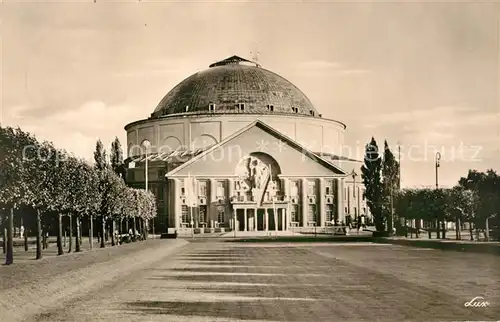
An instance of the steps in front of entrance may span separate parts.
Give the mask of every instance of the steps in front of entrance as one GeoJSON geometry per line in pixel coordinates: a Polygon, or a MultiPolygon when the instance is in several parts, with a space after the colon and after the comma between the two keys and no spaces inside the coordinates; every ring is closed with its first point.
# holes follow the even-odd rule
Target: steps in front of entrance
{"type": "Polygon", "coordinates": [[[300,235],[300,234],[292,232],[293,231],[238,231],[234,232],[228,232],[220,236],[223,237],[234,237],[236,234],[236,237],[256,237],[275,236],[287,236],[300,235]]]}

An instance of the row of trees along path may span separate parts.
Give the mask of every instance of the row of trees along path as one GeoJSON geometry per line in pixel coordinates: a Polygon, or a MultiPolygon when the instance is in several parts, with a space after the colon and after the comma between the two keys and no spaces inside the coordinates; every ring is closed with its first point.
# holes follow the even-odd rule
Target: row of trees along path
{"type": "Polygon", "coordinates": [[[399,219],[394,221],[394,227],[405,236],[414,232],[418,238],[419,231],[426,230],[430,239],[434,231],[437,238],[446,238],[446,222],[455,222],[455,231],[456,239],[461,239],[461,229],[465,222],[470,234],[470,239],[473,240],[473,229],[478,236],[479,229],[483,231],[487,240],[490,238],[489,233],[491,227],[497,233],[496,239],[500,239],[498,232],[500,224],[500,176],[492,169],[482,172],[475,170],[469,170],[467,176],[460,178],[454,188],[424,189],[400,189],[400,164],[395,158],[386,141],[384,143],[384,150],[381,154],[376,141],[373,137],[365,148],[364,164],[362,168],[362,177],[365,188],[365,195],[377,232],[385,235],[390,234],[389,228],[393,226],[390,220],[399,219]],[[425,224],[421,228],[421,222],[425,224]]]}
{"type": "Polygon", "coordinates": [[[117,137],[111,147],[111,164],[107,160],[106,153],[101,141],[97,142],[93,166],[84,160],[75,157],[63,150],[55,148],[51,142],[40,142],[32,135],[19,129],[0,126],[0,210],[3,214],[0,219],[7,217],[1,225],[5,227],[4,240],[4,251],[6,255],[6,264],[12,264],[14,260],[13,244],[14,220],[19,218],[26,228],[24,232],[25,251],[28,249],[28,231],[36,231],[36,259],[41,259],[45,238],[49,232],[56,230],[58,254],[63,255],[63,223],[67,223],[71,244],[73,231],[76,239],[75,251],[79,253],[82,236],[82,220],[88,220],[89,237],[92,245],[94,230],[100,231],[100,247],[105,247],[106,232],[111,231],[111,245],[117,245],[114,232],[118,229],[120,236],[124,225],[127,233],[131,224],[134,231],[140,232],[143,239],[147,238],[148,221],[157,215],[155,195],[145,190],[127,187],[124,181],[123,153],[117,137]],[[96,230],[93,226],[95,218],[101,226],[96,230]]]}

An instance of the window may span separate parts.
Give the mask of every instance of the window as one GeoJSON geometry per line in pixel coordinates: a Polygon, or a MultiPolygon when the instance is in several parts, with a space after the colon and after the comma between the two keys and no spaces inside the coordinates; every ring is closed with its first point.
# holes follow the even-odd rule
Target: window
{"type": "Polygon", "coordinates": [[[315,114],[316,113],[312,110],[310,110],[310,113],[313,117],[315,114]]]}
{"type": "Polygon", "coordinates": [[[299,182],[297,181],[292,181],[291,184],[290,194],[292,197],[296,197],[298,196],[299,186],[299,182]]]}
{"type": "Polygon", "coordinates": [[[333,205],[329,204],[327,205],[326,206],[326,216],[325,221],[330,221],[334,220],[334,209],[333,205]]]}
{"type": "Polygon", "coordinates": [[[325,194],[328,195],[334,195],[334,181],[332,180],[326,180],[325,183],[325,194]]]}
{"type": "Polygon", "coordinates": [[[244,111],[245,107],[245,104],[244,103],[240,103],[237,105],[239,110],[242,111],[244,111]]]}
{"type": "Polygon", "coordinates": [[[272,105],[267,105],[267,107],[268,111],[272,111],[270,112],[274,111],[274,106],[272,105]]]}
{"type": "Polygon", "coordinates": [[[316,222],[316,205],[312,204],[309,204],[308,207],[308,222],[316,222]]]}
{"type": "Polygon", "coordinates": [[[210,103],[209,106],[209,111],[214,111],[215,109],[215,104],[214,103],[210,103]]]}
{"type": "Polygon", "coordinates": [[[181,196],[185,196],[186,195],[186,191],[184,183],[184,180],[179,180],[180,192],[181,196]]]}
{"type": "Polygon", "coordinates": [[[181,208],[181,223],[184,224],[189,224],[189,217],[188,206],[186,205],[182,205],[181,208]]]}
{"type": "Polygon", "coordinates": [[[292,111],[296,113],[298,113],[298,108],[296,107],[292,107],[292,111]]]}
{"type": "Polygon", "coordinates": [[[189,111],[189,107],[188,104],[185,108],[185,111],[188,112],[189,111]]]}
{"type": "Polygon", "coordinates": [[[363,210],[363,214],[366,214],[366,208],[364,207],[361,209],[363,210]]]}
{"type": "Polygon", "coordinates": [[[364,202],[366,198],[365,194],[365,191],[363,189],[362,194],[362,199],[364,202]]]}
{"type": "Polygon", "coordinates": [[[316,186],[316,182],[312,180],[310,181],[308,181],[308,196],[311,196],[316,195],[316,191],[315,191],[316,186]]]}
{"type": "Polygon", "coordinates": [[[297,204],[293,204],[292,206],[291,204],[291,221],[294,222],[299,222],[299,209],[297,204]]]}
{"type": "Polygon", "coordinates": [[[348,208],[346,206],[345,208],[344,211],[345,209],[345,214],[348,214],[348,208]]]}
{"type": "Polygon", "coordinates": [[[224,223],[225,219],[225,213],[224,206],[218,206],[217,209],[217,221],[220,223],[224,223]]]}
{"type": "Polygon", "coordinates": [[[198,184],[198,195],[201,196],[207,196],[207,182],[205,181],[199,181],[198,184]]]}
{"type": "Polygon", "coordinates": [[[219,198],[223,198],[225,195],[224,186],[224,182],[222,181],[217,181],[216,186],[216,197],[219,198]]]}
{"type": "Polygon", "coordinates": [[[348,199],[347,198],[348,191],[346,186],[344,189],[344,200],[348,199]]]}
{"type": "Polygon", "coordinates": [[[208,206],[202,205],[200,205],[199,208],[198,216],[198,221],[201,223],[205,223],[207,222],[207,218],[206,217],[207,213],[206,208],[208,206]]]}

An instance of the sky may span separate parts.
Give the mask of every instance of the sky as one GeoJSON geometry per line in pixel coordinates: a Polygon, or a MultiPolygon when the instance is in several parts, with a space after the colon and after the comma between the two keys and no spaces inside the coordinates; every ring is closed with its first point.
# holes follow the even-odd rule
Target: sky
{"type": "Polygon", "coordinates": [[[260,65],[288,79],[305,93],[324,117],[341,121],[347,125],[345,144],[353,151],[360,150],[373,136],[381,147],[386,139],[395,152],[401,147],[402,186],[431,186],[435,184],[434,152],[439,151],[442,155],[438,178],[442,186],[452,186],[472,168],[482,171],[491,168],[500,170],[499,30],[499,3],[463,2],[399,2],[253,1],[96,1],[24,1],[4,0],[0,6],[1,31],[1,88],[0,125],[17,126],[91,161],[96,140],[100,138],[107,147],[117,135],[125,148],[127,140],[123,125],[149,116],[163,96],[180,81],[216,61],[235,55],[253,59],[255,52],[260,65]]]}

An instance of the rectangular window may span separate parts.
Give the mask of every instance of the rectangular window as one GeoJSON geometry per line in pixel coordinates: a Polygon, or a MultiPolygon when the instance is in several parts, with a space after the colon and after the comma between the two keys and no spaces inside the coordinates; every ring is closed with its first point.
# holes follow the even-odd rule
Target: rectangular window
{"type": "Polygon", "coordinates": [[[312,181],[308,181],[308,196],[312,196],[316,195],[316,181],[314,180],[310,180],[312,181]]]}
{"type": "Polygon", "coordinates": [[[297,197],[299,193],[299,182],[297,181],[292,181],[290,182],[291,186],[290,190],[290,195],[293,197],[297,197]]]}
{"type": "Polygon", "coordinates": [[[209,105],[209,111],[214,111],[215,109],[215,104],[211,103],[209,105]]]}
{"type": "Polygon", "coordinates": [[[238,107],[240,111],[244,111],[245,107],[245,104],[244,103],[240,103],[239,102],[238,107]]]}
{"type": "Polygon", "coordinates": [[[312,222],[316,223],[316,205],[312,204],[309,204],[308,207],[308,222],[312,222]]]}
{"type": "Polygon", "coordinates": [[[334,181],[332,180],[326,180],[325,183],[325,194],[331,196],[335,195],[334,194],[334,181]]]}
{"type": "Polygon", "coordinates": [[[326,206],[326,216],[325,220],[329,222],[330,221],[334,220],[334,209],[333,205],[329,204],[327,205],[326,206]]]}
{"type": "Polygon", "coordinates": [[[200,205],[199,207],[199,211],[198,215],[199,215],[198,219],[200,223],[206,223],[207,221],[207,206],[203,205],[200,205]]]}
{"type": "Polygon", "coordinates": [[[186,205],[182,205],[181,208],[181,220],[182,224],[189,224],[190,222],[189,217],[189,213],[188,206],[186,205]]]}
{"type": "Polygon", "coordinates": [[[225,222],[225,213],[224,206],[218,206],[217,209],[217,221],[222,224],[223,223],[225,222]]]}
{"type": "Polygon", "coordinates": [[[219,198],[223,198],[225,195],[224,182],[222,181],[217,181],[216,186],[216,197],[219,198]]]}
{"type": "Polygon", "coordinates": [[[297,204],[293,204],[292,206],[291,204],[291,221],[294,222],[299,222],[299,206],[297,204]]]}
{"type": "Polygon", "coordinates": [[[310,113],[313,117],[315,114],[313,110],[310,110],[310,113]]]}
{"type": "Polygon", "coordinates": [[[206,197],[207,195],[207,181],[199,181],[198,184],[198,195],[201,196],[206,197]]]}
{"type": "Polygon", "coordinates": [[[180,194],[181,196],[185,196],[186,194],[184,183],[184,180],[179,180],[178,182],[180,186],[180,194]]]}

